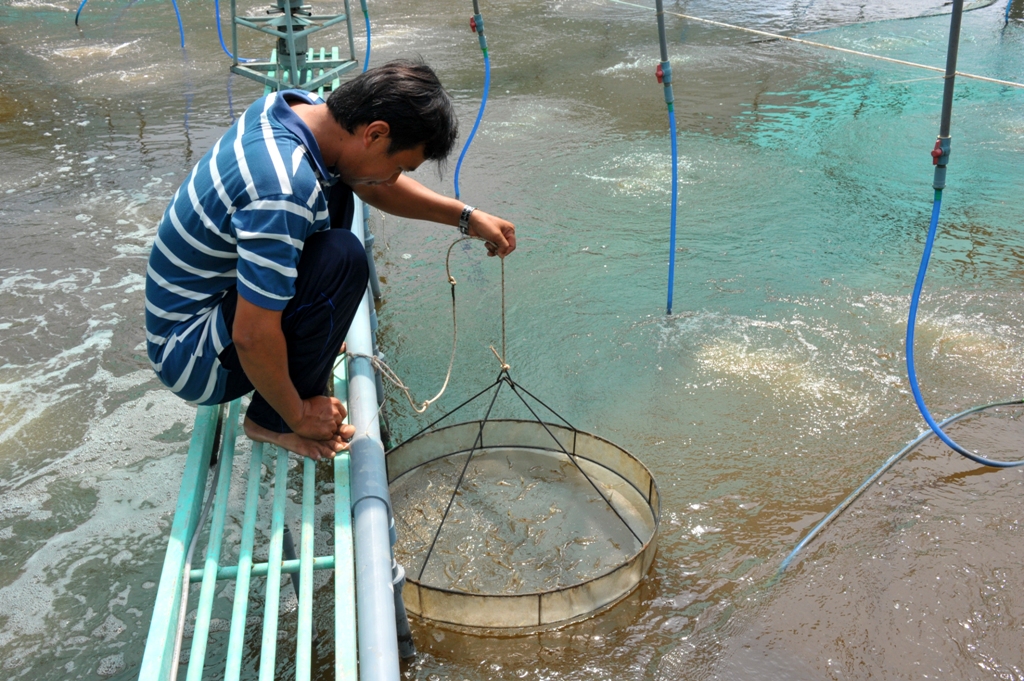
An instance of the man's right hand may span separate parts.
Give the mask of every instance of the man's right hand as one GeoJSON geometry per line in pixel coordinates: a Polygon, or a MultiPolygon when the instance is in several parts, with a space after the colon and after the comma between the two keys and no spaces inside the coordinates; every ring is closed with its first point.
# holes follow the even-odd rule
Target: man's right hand
{"type": "Polygon", "coordinates": [[[470,215],[469,224],[469,234],[487,240],[486,246],[489,256],[496,256],[504,257],[516,249],[515,226],[506,220],[497,217],[478,209],[470,215]]]}

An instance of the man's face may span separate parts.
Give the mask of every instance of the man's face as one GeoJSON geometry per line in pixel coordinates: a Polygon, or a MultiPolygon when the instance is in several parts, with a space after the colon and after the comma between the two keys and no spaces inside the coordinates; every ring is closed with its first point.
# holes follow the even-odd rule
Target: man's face
{"type": "Polygon", "coordinates": [[[358,184],[367,185],[393,185],[403,173],[412,172],[425,161],[423,145],[410,149],[389,154],[390,137],[384,135],[374,137],[354,153],[340,158],[336,168],[342,182],[350,186],[358,184]]]}

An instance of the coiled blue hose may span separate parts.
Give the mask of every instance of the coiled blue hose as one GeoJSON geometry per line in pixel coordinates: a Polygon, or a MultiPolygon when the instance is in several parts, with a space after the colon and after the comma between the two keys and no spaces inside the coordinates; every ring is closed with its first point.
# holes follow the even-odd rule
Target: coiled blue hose
{"type": "Polygon", "coordinates": [[[1024,465],[1024,460],[1008,462],[989,459],[967,450],[959,445],[946,435],[939,424],[933,418],[923,400],[917,378],[914,359],[914,335],[918,306],[937,229],[938,219],[940,214],[942,189],[936,189],[931,219],[922,258],[910,303],[906,339],[906,348],[908,376],[913,395],[919,410],[934,434],[953,450],[965,457],[982,465],[1000,468],[1008,468],[1024,465]]]}
{"type": "MultiPolygon", "coordinates": [[[[175,13],[179,29],[180,39],[182,48],[185,48],[185,39],[182,21],[179,9],[176,0],[171,0],[175,13]]],[[[88,0],[82,0],[76,12],[74,23],[78,27],[80,15],[86,5],[88,0]]],[[[219,23],[218,25],[218,31],[219,29],[219,23]]]]}
{"type": "Polygon", "coordinates": [[[816,525],[797,545],[783,561],[776,574],[776,578],[780,577],[800,551],[808,545],[823,529],[844,511],[886,472],[923,442],[928,437],[933,434],[940,438],[946,445],[962,455],[982,465],[1000,468],[1006,468],[1024,465],[1024,461],[1010,462],[994,461],[967,451],[946,435],[941,428],[970,415],[994,407],[1023,405],[1024,400],[1005,401],[972,408],[945,419],[942,423],[936,423],[926,406],[921,395],[914,365],[914,330],[920,297],[936,233],[941,206],[941,189],[936,189],[931,218],[925,247],[910,304],[906,341],[908,376],[916,403],[931,431],[923,433],[885,462],[854,491],[816,525]]]}
{"type": "Polygon", "coordinates": [[[471,144],[478,129],[483,116],[487,101],[490,84],[490,62],[487,48],[482,48],[485,68],[485,76],[482,96],[480,106],[472,129],[460,154],[456,167],[454,178],[454,191],[456,199],[460,198],[459,178],[461,167],[465,156],[471,144]]]}

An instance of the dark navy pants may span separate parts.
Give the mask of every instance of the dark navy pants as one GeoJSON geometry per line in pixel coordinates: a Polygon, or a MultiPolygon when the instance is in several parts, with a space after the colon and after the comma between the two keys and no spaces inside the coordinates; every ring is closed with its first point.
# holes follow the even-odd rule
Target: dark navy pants
{"type": "MultiPolygon", "coordinates": [[[[297,270],[296,292],[283,311],[281,322],[287,345],[290,378],[302,399],[325,394],[335,360],[367,287],[368,281],[367,255],[359,239],[349,229],[332,229],[315,233],[306,240],[297,270]]],[[[222,365],[229,373],[224,402],[235,399],[253,390],[253,386],[242,370],[233,342],[218,355],[222,365]]],[[[292,430],[257,391],[246,414],[254,423],[275,432],[286,433],[292,430]]],[[[223,315],[228,329],[232,329],[237,303],[237,289],[232,289],[222,303],[223,315]]]]}

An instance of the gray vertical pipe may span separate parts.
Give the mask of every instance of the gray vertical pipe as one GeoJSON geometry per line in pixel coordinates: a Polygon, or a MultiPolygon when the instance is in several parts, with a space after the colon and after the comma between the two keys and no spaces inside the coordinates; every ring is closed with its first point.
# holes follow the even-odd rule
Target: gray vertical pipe
{"type": "Polygon", "coordinates": [[[944,83],[939,135],[933,153],[935,168],[933,184],[934,189],[939,193],[945,186],[947,166],[951,149],[951,119],[960,33],[963,8],[963,0],[953,0],[944,83]]]}
{"type": "MultiPolygon", "coordinates": [[[[351,444],[352,494],[355,555],[359,673],[361,681],[398,681],[400,677],[398,642],[395,612],[395,596],[392,584],[392,562],[390,532],[390,503],[384,459],[377,416],[378,406],[374,373],[371,363],[364,357],[353,357],[349,365],[349,414],[357,432],[351,444]]],[[[371,355],[373,351],[370,323],[371,297],[367,289],[347,336],[348,351],[356,355],[371,355]]],[[[352,230],[360,239],[364,238],[361,204],[358,199],[352,230]]]]}
{"type": "Polygon", "coordinates": [[[961,24],[963,9],[963,0],[953,0],[953,4],[948,42],[947,59],[944,81],[944,88],[939,137],[949,137],[951,125],[951,118],[959,40],[961,29],[961,24]]]}
{"type": "Polygon", "coordinates": [[[656,15],[658,28],[661,62],[668,62],[667,42],[665,25],[663,4],[662,0],[656,0],[656,15]]]}
{"type": "Polygon", "coordinates": [[[408,660],[416,657],[416,649],[411,632],[411,628],[405,608],[402,594],[406,580],[406,575],[403,567],[394,560],[392,567],[393,578],[392,580],[395,596],[396,622],[399,654],[402,659],[408,660]]]}
{"type": "Polygon", "coordinates": [[[238,51],[237,28],[236,18],[237,14],[236,0],[231,0],[232,40],[232,51],[233,65],[238,67],[239,63],[238,51]]]}

